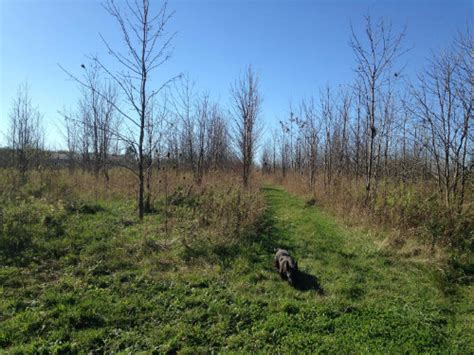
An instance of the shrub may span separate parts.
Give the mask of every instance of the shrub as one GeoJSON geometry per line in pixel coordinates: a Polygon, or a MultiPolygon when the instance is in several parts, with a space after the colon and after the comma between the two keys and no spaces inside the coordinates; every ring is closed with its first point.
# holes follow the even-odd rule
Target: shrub
{"type": "Polygon", "coordinates": [[[39,213],[28,204],[23,203],[17,206],[12,206],[4,210],[3,223],[3,229],[0,238],[0,249],[6,256],[15,256],[30,246],[35,232],[35,225],[39,220],[39,213]]]}
{"type": "Polygon", "coordinates": [[[383,224],[406,230],[410,229],[416,233],[409,233],[405,235],[415,235],[420,242],[428,244],[432,247],[439,246],[447,247],[450,251],[463,252],[474,249],[474,214],[470,209],[461,210],[455,205],[448,207],[443,204],[436,193],[427,193],[420,187],[401,187],[397,185],[387,185],[374,202],[373,214],[383,224]]]}
{"type": "Polygon", "coordinates": [[[10,203],[3,208],[3,223],[0,224],[0,252],[5,256],[9,258],[14,258],[19,256],[36,242],[62,237],[65,232],[65,223],[66,215],[64,209],[56,205],[48,204],[45,200],[32,198],[20,201],[15,204],[10,203]]]}
{"type": "Polygon", "coordinates": [[[254,235],[259,223],[259,219],[264,211],[264,202],[261,194],[243,191],[240,187],[231,187],[213,186],[204,188],[179,188],[161,203],[160,209],[167,222],[171,226],[172,234],[177,235],[183,246],[181,257],[185,260],[204,258],[208,260],[218,260],[217,255],[226,254],[225,250],[231,249],[235,244],[239,244],[254,235]],[[165,214],[164,207],[166,202],[168,205],[165,214]]]}

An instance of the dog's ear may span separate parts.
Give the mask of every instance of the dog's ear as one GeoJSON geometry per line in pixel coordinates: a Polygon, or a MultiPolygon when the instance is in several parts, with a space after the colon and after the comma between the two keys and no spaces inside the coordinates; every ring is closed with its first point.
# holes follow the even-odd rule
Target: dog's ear
{"type": "Polygon", "coordinates": [[[295,269],[298,269],[298,264],[296,260],[295,263],[295,269]]]}

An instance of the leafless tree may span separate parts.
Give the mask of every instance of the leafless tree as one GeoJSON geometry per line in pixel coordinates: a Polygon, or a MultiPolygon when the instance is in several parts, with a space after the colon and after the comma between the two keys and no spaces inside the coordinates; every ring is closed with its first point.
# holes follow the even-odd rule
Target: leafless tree
{"type": "Polygon", "coordinates": [[[363,163],[366,159],[365,158],[365,154],[367,151],[364,146],[363,131],[363,125],[364,127],[363,118],[364,100],[362,90],[357,85],[354,89],[354,107],[353,118],[350,130],[352,139],[350,152],[352,157],[351,160],[353,167],[353,174],[357,181],[363,175],[362,171],[364,170],[363,163]]]}
{"type": "Polygon", "coordinates": [[[466,31],[466,34],[460,33],[455,45],[455,53],[458,63],[456,74],[456,93],[462,106],[462,129],[461,138],[458,147],[458,177],[460,174],[460,182],[461,186],[459,194],[459,205],[462,206],[465,199],[465,189],[468,172],[468,160],[470,155],[471,167],[474,165],[474,126],[472,117],[474,101],[474,69],[473,65],[474,55],[474,37],[470,31],[466,31]]]}
{"type": "Polygon", "coordinates": [[[275,128],[274,128],[271,133],[272,151],[272,172],[275,173],[276,173],[277,167],[277,160],[278,140],[278,130],[275,128]]]}
{"type": "Polygon", "coordinates": [[[244,187],[248,187],[257,141],[259,137],[261,126],[260,127],[259,117],[262,100],[258,86],[259,80],[257,75],[249,65],[244,74],[232,87],[232,93],[235,129],[235,139],[240,155],[242,166],[242,175],[244,187]]]}
{"type": "Polygon", "coordinates": [[[181,147],[182,159],[186,167],[190,169],[195,173],[196,168],[195,159],[195,107],[196,94],[195,83],[190,78],[188,74],[185,74],[174,85],[172,93],[172,104],[174,108],[174,112],[177,118],[177,122],[181,128],[180,136],[181,140],[180,145],[181,147]]]}
{"type": "Polygon", "coordinates": [[[195,163],[193,168],[195,181],[199,186],[202,182],[205,169],[206,171],[206,166],[207,139],[208,135],[207,133],[210,127],[211,105],[209,101],[209,95],[204,95],[198,100],[196,110],[197,110],[196,115],[196,128],[195,136],[194,140],[196,144],[195,154],[196,156],[194,160],[195,163]]]}
{"type": "MultiPolygon", "coordinates": [[[[105,38],[101,36],[103,42],[112,58],[116,61],[120,69],[115,71],[111,69],[101,60],[96,56],[91,59],[115,82],[128,107],[122,109],[117,103],[113,106],[128,127],[128,135],[121,132],[114,132],[115,137],[123,141],[135,158],[135,162],[131,168],[138,178],[138,218],[143,219],[145,208],[145,162],[147,158],[145,152],[146,128],[151,102],[175,77],[168,80],[152,90],[151,85],[151,75],[171,58],[171,42],[175,35],[167,33],[167,26],[173,14],[168,11],[167,1],[163,2],[157,11],[153,11],[153,7],[156,3],[148,0],[124,1],[122,8],[113,0],[107,0],[104,4],[104,8],[117,21],[124,44],[124,49],[114,49],[105,38]]],[[[86,88],[92,89],[88,82],[80,79],[66,71],[69,75],[86,88]]],[[[104,93],[98,92],[98,96],[105,97],[104,93]]]]}
{"type": "Polygon", "coordinates": [[[435,164],[435,175],[440,194],[444,197],[444,201],[447,206],[454,202],[464,203],[464,188],[467,170],[467,154],[469,147],[472,147],[472,99],[473,95],[472,78],[466,70],[463,64],[464,55],[473,55],[466,53],[462,53],[463,47],[459,53],[454,50],[446,50],[434,55],[430,66],[418,76],[419,86],[412,86],[412,92],[416,105],[411,110],[419,119],[421,124],[429,133],[430,140],[429,149],[435,164]]]}
{"type": "Polygon", "coordinates": [[[381,115],[376,111],[378,102],[384,94],[384,90],[390,79],[394,76],[396,77],[400,75],[400,70],[393,72],[397,59],[407,51],[402,48],[402,43],[405,36],[405,30],[398,34],[393,33],[391,24],[381,19],[374,24],[370,16],[366,16],[364,29],[365,31],[365,36],[359,36],[352,30],[350,45],[355,55],[356,61],[356,72],[358,76],[359,83],[359,87],[362,91],[362,96],[365,100],[365,106],[367,119],[366,132],[366,137],[368,141],[368,145],[366,171],[366,204],[371,197],[374,174],[375,150],[375,141],[381,120],[381,115]]]}
{"type": "Polygon", "coordinates": [[[70,163],[74,164],[79,151],[81,152],[83,168],[92,170],[96,178],[102,173],[108,185],[109,179],[109,155],[111,151],[113,132],[118,131],[119,122],[116,115],[117,97],[117,90],[113,82],[102,80],[100,70],[96,63],[89,66],[82,65],[84,71],[83,80],[88,86],[80,86],[81,92],[81,97],[78,103],[77,112],[60,112],[65,119],[66,135],[66,139],[69,150],[70,163]]]}
{"type": "Polygon", "coordinates": [[[290,162],[291,156],[289,139],[290,133],[290,129],[287,123],[283,121],[279,121],[280,125],[280,134],[277,139],[278,139],[278,144],[280,148],[280,163],[282,176],[283,180],[286,176],[287,172],[290,167],[290,162]]]}
{"type": "Polygon", "coordinates": [[[303,101],[302,105],[303,109],[305,123],[305,140],[306,150],[308,158],[308,165],[309,183],[310,189],[314,194],[314,190],[316,181],[316,174],[318,153],[319,135],[319,126],[317,121],[315,103],[312,97],[309,101],[303,101]]]}
{"type": "Polygon", "coordinates": [[[41,126],[41,115],[37,107],[33,106],[29,93],[28,83],[23,83],[19,88],[16,96],[13,101],[9,117],[10,119],[8,139],[8,143],[12,150],[12,161],[14,165],[18,170],[20,175],[20,182],[23,184],[27,182],[28,176],[28,171],[34,166],[39,164],[39,159],[43,150],[44,138],[41,126]]]}
{"type": "Polygon", "coordinates": [[[208,139],[208,158],[207,158],[209,167],[214,170],[223,169],[231,160],[230,153],[231,155],[231,150],[229,140],[229,133],[228,122],[217,104],[214,104],[211,109],[210,114],[208,134],[207,141],[208,139]]]}
{"type": "Polygon", "coordinates": [[[175,86],[173,92],[173,105],[176,116],[181,128],[181,146],[182,158],[186,167],[192,171],[195,181],[199,186],[202,182],[204,174],[212,165],[216,170],[217,166],[223,167],[222,165],[228,152],[228,138],[227,125],[217,105],[211,102],[209,94],[198,94],[195,89],[195,84],[190,79],[188,75],[184,75],[180,81],[175,86]]]}
{"type": "Polygon", "coordinates": [[[63,133],[67,145],[68,165],[69,172],[70,174],[74,173],[78,160],[78,156],[80,148],[80,127],[77,123],[77,121],[75,118],[76,113],[72,110],[66,111],[64,108],[60,113],[64,118],[64,126],[65,130],[63,133]]]}
{"type": "Polygon", "coordinates": [[[352,102],[352,92],[346,87],[340,89],[339,96],[339,101],[337,107],[337,121],[336,125],[337,133],[337,143],[338,143],[336,155],[336,161],[335,161],[337,168],[336,172],[338,177],[344,172],[342,171],[349,167],[348,150],[348,141],[349,133],[350,117],[352,102]]]}
{"type": "Polygon", "coordinates": [[[109,183],[108,162],[108,158],[112,136],[112,130],[117,126],[114,124],[115,116],[115,108],[117,105],[117,92],[116,88],[112,83],[101,80],[100,73],[100,69],[96,63],[93,63],[90,68],[85,68],[84,80],[89,86],[82,88],[83,97],[81,103],[83,112],[81,125],[85,126],[88,133],[88,137],[82,137],[89,140],[92,150],[92,163],[94,175],[98,178],[101,171],[103,172],[106,182],[109,183]]]}

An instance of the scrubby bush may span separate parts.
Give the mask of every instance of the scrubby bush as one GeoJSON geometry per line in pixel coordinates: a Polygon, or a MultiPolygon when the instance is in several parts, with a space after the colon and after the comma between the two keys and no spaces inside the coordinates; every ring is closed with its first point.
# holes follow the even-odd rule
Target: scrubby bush
{"type": "Polygon", "coordinates": [[[26,209],[22,206],[14,207],[5,210],[4,215],[3,228],[0,240],[0,250],[6,255],[16,255],[28,247],[32,241],[34,233],[34,225],[37,221],[37,217],[34,212],[26,209]]]}
{"type": "Polygon", "coordinates": [[[420,242],[427,243],[432,247],[439,246],[447,247],[458,252],[465,252],[473,249],[474,241],[474,213],[469,209],[461,209],[456,205],[449,207],[441,203],[439,197],[434,193],[427,193],[420,188],[415,188],[405,189],[394,186],[385,188],[384,193],[379,196],[375,202],[374,212],[376,217],[384,223],[405,230],[411,229],[416,232],[411,234],[417,236],[420,242]]]}
{"type": "Polygon", "coordinates": [[[0,241],[0,251],[5,257],[13,259],[19,256],[26,250],[31,247],[37,242],[62,237],[65,232],[65,212],[60,206],[51,204],[43,199],[37,199],[31,198],[15,203],[10,203],[3,208],[3,222],[1,226],[0,241]]]}
{"type": "Polygon", "coordinates": [[[166,223],[171,226],[171,233],[177,236],[183,245],[182,256],[186,261],[198,257],[205,257],[210,260],[215,256],[224,254],[236,244],[241,243],[255,234],[259,219],[264,210],[264,204],[263,197],[258,193],[247,192],[236,186],[227,187],[215,186],[201,188],[188,186],[179,188],[166,199],[161,202],[158,209],[164,217],[168,219],[166,223]]]}

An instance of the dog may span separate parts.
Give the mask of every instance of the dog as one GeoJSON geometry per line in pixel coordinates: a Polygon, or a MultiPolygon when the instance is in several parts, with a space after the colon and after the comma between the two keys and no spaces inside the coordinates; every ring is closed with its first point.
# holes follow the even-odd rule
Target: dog
{"type": "Polygon", "coordinates": [[[275,267],[283,280],[287,280],[290,285],[294,285],[295,280],[298,272],[298,265],[296,261],[292,258],[287,250],[281,249],[276,249],[275,260],[275,267]]]}

